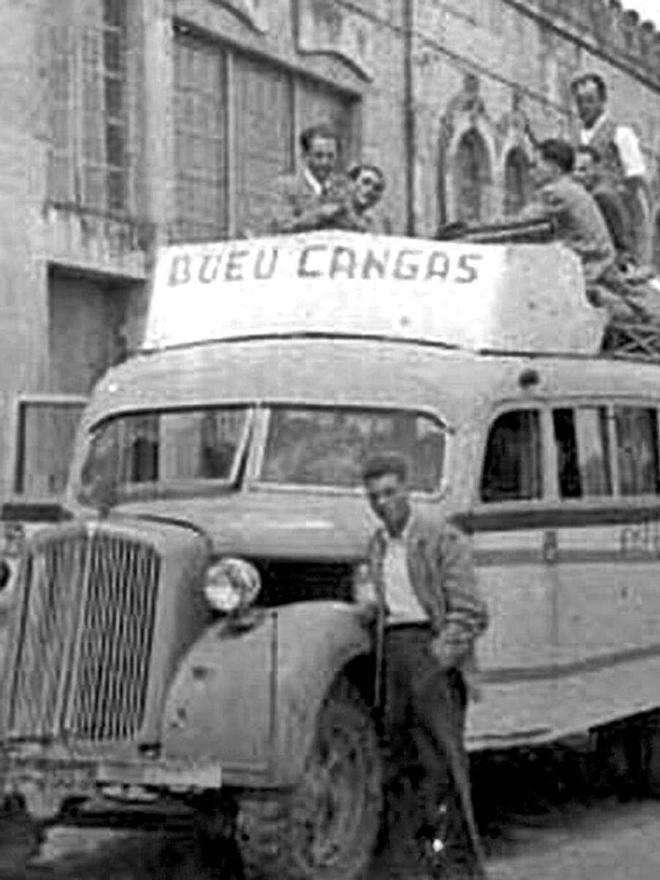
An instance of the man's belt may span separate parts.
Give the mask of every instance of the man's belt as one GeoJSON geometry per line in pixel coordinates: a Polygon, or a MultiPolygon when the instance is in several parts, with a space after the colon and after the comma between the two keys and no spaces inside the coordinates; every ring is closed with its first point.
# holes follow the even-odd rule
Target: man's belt
{"type": "Polygon", "coordinates": [[[422,632],[431,634],[431,625],[429,621],[410,621],[412,622],[390,623],[386,626],[385,634],[395,634],[409,632],[422,632]]]}

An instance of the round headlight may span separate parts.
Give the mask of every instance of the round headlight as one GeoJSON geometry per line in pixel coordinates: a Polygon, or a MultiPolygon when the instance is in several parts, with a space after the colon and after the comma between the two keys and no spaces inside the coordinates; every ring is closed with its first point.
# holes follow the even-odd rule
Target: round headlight
{"type": "Polygon", "coordinates": [[[206,599],[213,610],[227,614],[237,613],[249,607],[257,598],[261,585],[260,576],[255,566],[248,562],[239,558],[226,557],[211,566],[206,573],[204,588],[204,592],[206,599]]]}

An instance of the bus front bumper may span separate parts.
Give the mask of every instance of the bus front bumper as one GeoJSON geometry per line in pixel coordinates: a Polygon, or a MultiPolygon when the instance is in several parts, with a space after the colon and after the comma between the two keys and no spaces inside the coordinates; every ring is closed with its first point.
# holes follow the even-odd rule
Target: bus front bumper
{"type": "Polygon", "coordinates": [[[67,802],[106,798],[127,802],[143,803],[165,796],[188,797],[211,791],[219,791],[222,786],[222,768],[218,762],[155,758],[130,759],[114,759],[74,756],[61,750],[44,748],[26,750],[22,749],[6,750],[2,753],[0,771],[0,790],[5,797],[18,796],[24,803],[29,814],[36,818],[46,819],[55,817],[67,802]]]}

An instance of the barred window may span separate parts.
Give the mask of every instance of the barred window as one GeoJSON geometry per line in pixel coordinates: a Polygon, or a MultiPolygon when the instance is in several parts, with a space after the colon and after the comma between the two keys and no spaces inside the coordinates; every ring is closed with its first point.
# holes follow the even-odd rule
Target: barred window
{"type": "Polygon", "coordinates": [[[240,148],[234,163],[236,178],[236,227],[239,233],[256,228],[267,209],[267,202],[271,181],[279,175],[290,170],[292,165],[292,148],[293,90],[291,77],[284,71],[267,63],[237,56],[234,62],[237,136],[236,140],[240,148]]]}
{"type": "Polygon", "coordinates": [[[295,74],[273,62],[246,55],[200,36],[181,26],[176,30],[174,58],[174,128],[176,187],[175,217],[170,237],[174,240],[204,240],[253,233],[268,214],[273,179],[294,169],[298,153],[298,133],[306,126],[320,122],[330,123],[338,133],[344,150],[351,154],[355,97],[325,83],[295,74]]]}
{"type": "Polygon", "coordinates": [[[129,138],[131,72],[128,60],[129,13],[127,0],[87,0],[78,15],[61,15],[51,24],[51,38],[49,196],[54,201],[101,213],[122,215],[129,212],[131,200],[131,172],[129,138]]]}
{"type": "Polygon", "coordinates": [[[206,239],[224,236],[227,232],[228,215],[227,178],[227,58],[225,53],[206,43],[179,34],[175,43],[174,66],[174,109],[175,129],[174,133],[176,180],[176,213],[173,231],[173,238],[206,239]]]}
{"type": "Polygon", "coordinates": [[[17,433],[13,492],[41,498],[62,493],[65,488],[78,424],[86,403],[86,397],[69,395],[42,395],[44,396],[20,400],[18,404],[17,433]]]}

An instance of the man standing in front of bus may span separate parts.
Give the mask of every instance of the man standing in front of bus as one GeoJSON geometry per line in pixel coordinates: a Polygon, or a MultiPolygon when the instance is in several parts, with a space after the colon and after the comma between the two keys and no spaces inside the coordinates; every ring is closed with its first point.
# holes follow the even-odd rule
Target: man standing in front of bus
{"type": "Polygon", "coordinates": [[[468,760],[464,745],[465,718],[470,671],[474,671],[474,642],[488,624],[487,608],[479,595],[470,550],[464,536],[453,526],[413,510],[409,494],[407,461],[396,453],[383,453],[368,459],[362,474],[368,502],[382,524],[375,532],[369,546],[369,577],[357,589],[356,599],[365,621],[377,617],[384,626],[383,649],[387,723],[401,726],[409,723],[425,776],[422,807],[427,831],[426,852],[433,854],[432,867],[437,876],[455,880],[482,880],[485,876],[483,857],[471,801],[468,760]]]}

